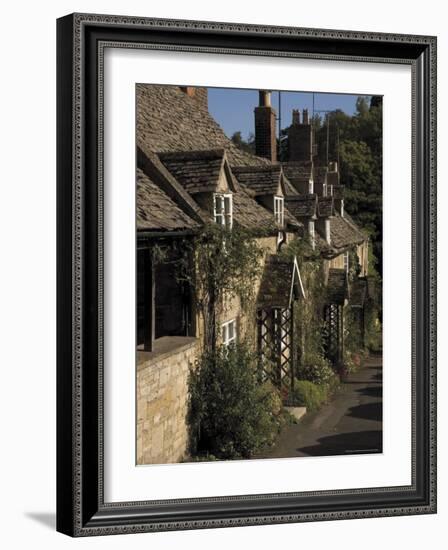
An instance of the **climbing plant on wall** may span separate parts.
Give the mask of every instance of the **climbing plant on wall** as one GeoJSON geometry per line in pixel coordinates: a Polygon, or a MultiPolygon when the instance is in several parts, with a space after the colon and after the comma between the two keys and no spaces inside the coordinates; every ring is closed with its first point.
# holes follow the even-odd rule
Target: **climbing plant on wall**
{"type": "Polygon", "coordinates": [[[319,370],[328,370],[328,363],[324,357],[324,350],[325,326],[323,321],[322,312],[325,300],[325,293],[323,269],[323,261],[317,252],[313,250],[307,239],[295,238],[281,251],[283,255],[297,258],[303,285],[306,290],[306,297],[304,301],[295,302],[294,306],[295,326],[295,340],[298,344],[298,359],[297,376],[308,379],[311,375],[311,370],[315,370],[316,380],[321,378],[319,370]],[[307,369],[308,375],[304,376],[307,369]]]}
{"type": "Polygon", "coordinates": [[[183,277],[190,281],[196,289],[196,304],[204,322],[204,348],[208,350],[215,348],[218,334],[217,320],[223,309],[225,301],[231,301],[235,296],[239,299],[242,311],[247,311],[254,305],[256,282],[261,274],[262,264],[261,259],[264,252],[257,239],[259,235],[240,227],[235,227],[230,230],[225,229],[218,225],[212,223],[205,226],[201,232],[193,241],[185,243],[186,251],[185,258],[193,258],[192,262],[184,263],[181,273],[183,277]]]}

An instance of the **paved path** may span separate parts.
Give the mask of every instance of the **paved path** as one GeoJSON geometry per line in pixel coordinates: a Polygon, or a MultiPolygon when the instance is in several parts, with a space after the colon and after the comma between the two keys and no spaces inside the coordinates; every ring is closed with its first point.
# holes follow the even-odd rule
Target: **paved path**
{"type": "Polygon", "coordinates": [[[269,458],[304,456],[318,456],[378,452],[382,452],[382,357],[378,355],[371,355],[367,360],[365,364],[359,371],[348,378],[334,395],[330,403],[326,405],[316,412],[307,414],[299,423],[287,426],[282,433],[276,446],[264,457],[269,458]]]}

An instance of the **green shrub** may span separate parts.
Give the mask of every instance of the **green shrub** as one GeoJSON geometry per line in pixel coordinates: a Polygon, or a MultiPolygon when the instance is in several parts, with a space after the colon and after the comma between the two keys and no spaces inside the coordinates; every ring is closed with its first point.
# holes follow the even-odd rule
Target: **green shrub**
{"type": "Polygon", "coordinates": [[[218,460],[214,455],[207,453],[205,453],[200,455],[190,456],[183,460],[182,462],[186,463],[195,462],[213,462],[218,460]]]}
{"type": "Polygon", "coordinates": [[[339,366],[339,375],[343,378],[358,371],[367,354],[364,350],[357,352],[352,352],[349,350],[345,350],[344,355],[343,361],[339,366]]]}
{"type": "Polygon", "coordinates": [[[247,458],[265,446],[273,443],[278,432],[280,423],[279,416],[281,405],[280,397],[274,388],[268,384],[258,385],[256,369],[256,357],[244,344],[228,347],[220,346],[214,351],[204,353],[191,372],[189,381],[190,401],[189,413],[191,454],[210,454],[220,459],[247,458]]]}
{"type": "Polygon", "coordinates": [[[368,323],[366,329],[366,345],[368,349],[372,352],[377,353],[382,351],[382,326],[378,318],[374,316],[374,312],[368,316],[368,323]]]}
{"type": "Polygon", "coordinates": [[[330,384],[336,376],[334,371],[329,361],[319,354],[306,354],[297,370],[297,378],[311,382],[318,385],[323,385],[330,384]]]}
{"type": "Polygon", "coordinates": [[[291,406],[302,406],[306,407],[308,412],[317,410],[328,400],[330,391],[328,385],[318,385],[306,380],[295,380],[294,389],[290,390],[287,401],[287,404],[291,406]]]}

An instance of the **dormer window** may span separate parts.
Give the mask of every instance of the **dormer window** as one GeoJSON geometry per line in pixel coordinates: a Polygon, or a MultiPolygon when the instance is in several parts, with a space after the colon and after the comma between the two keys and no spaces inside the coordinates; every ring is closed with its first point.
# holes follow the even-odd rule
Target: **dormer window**
{"type": "Polygon", "coordinates": [[[283,197],[276,197],[278,196],[274,197],[274,215],[276,223],[280,226],[283,227],[284,223],[284,201],[283,197]]]}
{"type": "Polygon", "coordinates": [[[233,208],[232,193],[227,194],[214,194],[214,221],[219,225],[229,230],[233,227],[233,208]]]}

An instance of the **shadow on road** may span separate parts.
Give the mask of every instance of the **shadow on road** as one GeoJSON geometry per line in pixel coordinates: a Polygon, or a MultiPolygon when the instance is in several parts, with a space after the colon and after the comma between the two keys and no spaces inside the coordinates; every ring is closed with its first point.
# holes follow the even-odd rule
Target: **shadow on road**
{"type": "Polygon", "coordinates": [[[379,399],[382,398],[382,387],[374,386],[376,387],[365,387],[358,390],[356,391],[361,395],[379,399]]]}
{"type": "Polygon", "coordinates": [[[355,372],[348,375],[333,395],[330,401],[319,410],[310,412],[299,422],[286,426],[282,431],[276,444],[265,456],[271,458],[276,458],[300,456],[322,456],[382,453],[382,425],[383,421],[382,400],[382,369],[381,356],[368,357],[365,365],[355,372]]]}
{"type": "Polygon", "coordinates": [[[347,416],[363,419],[365,420],[382,421],[382,402],[376,403],[370,403],[359,405],[352,407],[348,410],[347,416]]]}
{"type": "Polygon", "coordinates": [[[296,450],[309,456],[321,456],[342,455],[362,453],[382,453],[382,431],[365,431],[360,432],[344,433],[336,435],[323,437],[318,439],[318,444],[312,446],[299,448],[296,450]]]}

